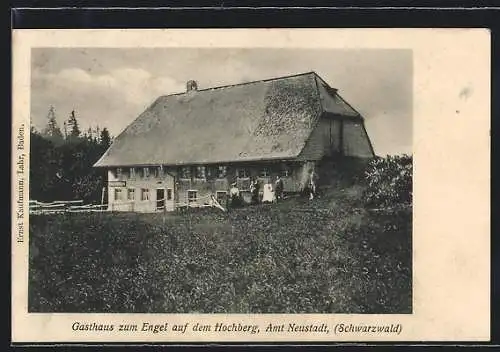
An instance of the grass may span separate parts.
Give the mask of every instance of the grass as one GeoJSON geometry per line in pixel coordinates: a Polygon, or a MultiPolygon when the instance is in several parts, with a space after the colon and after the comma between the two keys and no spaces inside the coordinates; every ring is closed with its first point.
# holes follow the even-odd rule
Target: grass
{"type": "Polygon", "coordinates": [[[360,187],[344,189],[329,190],[325,196],[310,202],[306,199],[294,198],[277,205],[261,205],[232,210],[228,214],[212,209],[202,209],[183,214],[142,214],[126,213],[72,214],[30,217],[30,235],[29,312],[92,312],[247,313],[411,313],[411,212],[385,215],[369,213],[360,204],[360,187]]]}

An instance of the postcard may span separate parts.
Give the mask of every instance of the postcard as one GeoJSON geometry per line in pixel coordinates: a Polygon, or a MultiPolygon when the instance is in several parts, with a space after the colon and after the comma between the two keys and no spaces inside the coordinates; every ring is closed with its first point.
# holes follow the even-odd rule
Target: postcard
{"type": "Polygon", "coordinates": [[[489,341],[490,329],[490,33],[483,29],[287,29],[13,30],[12,204],[12,342],[181,342],[276,342],[489,341]]]}

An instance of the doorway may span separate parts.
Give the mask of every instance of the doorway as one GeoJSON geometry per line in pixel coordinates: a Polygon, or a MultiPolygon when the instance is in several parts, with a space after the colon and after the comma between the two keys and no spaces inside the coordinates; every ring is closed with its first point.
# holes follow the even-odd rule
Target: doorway
{"type": "Polygon", "coordinates": [[[163,189],[157,189],[156,192],[156,210],[165,210],[165,190],[163,189]]]}

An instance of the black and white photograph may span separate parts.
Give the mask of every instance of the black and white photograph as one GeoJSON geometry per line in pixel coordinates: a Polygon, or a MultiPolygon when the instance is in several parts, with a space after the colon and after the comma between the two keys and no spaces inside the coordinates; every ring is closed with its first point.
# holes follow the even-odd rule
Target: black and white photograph
{"type": "Polygon", "coordinates": [[[13,32],[12,79],[12,249],[11,322],[13,343],[194,343],[308,343],[416,341],[488,341],[490,337],[490,103],[490,34],[487,30],[370,28],[308,29],[130,29],[18,30],[13,32]]]}
{"type": "Polygon", "coordinates": [[[43,47],[31,49],[30,104],[28,313],[265,313],[412,314],[413,298],[413,51],[406,48],[196,48],[43,47]]]}

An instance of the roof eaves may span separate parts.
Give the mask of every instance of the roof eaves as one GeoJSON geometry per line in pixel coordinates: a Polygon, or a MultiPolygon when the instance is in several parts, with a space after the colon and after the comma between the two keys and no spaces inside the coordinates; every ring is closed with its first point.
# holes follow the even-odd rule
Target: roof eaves
{"type": "Polygon", "coordinates": [[[135,163],[126,163],[122,164],[118,163],[97,165],[100,161],[96,162],[93,167],[107,168],[120,167],[148,167],[161,165],[169,167],[177,167],[195,165],[214,165],[229,164],[268,161],[291,160],[298,158],[301,152],[292,155],[286,156],[266,157],[262,157],[258,158],[254,157],[250,158],[243,158],[232,160],[205,161],[191,162],[178,162],[156,163],[143,163],[139,164],[135,163]]]}
{"type": "Polygon", "coordinates": [[[100,167],[104,167],[107,165],[102,165],[102,163],[107,157],[109,153],[111,146],[105,151],[105,152],[98,160],[98,161],[93,164],[92,167],[96,168],[100,167]]]}

